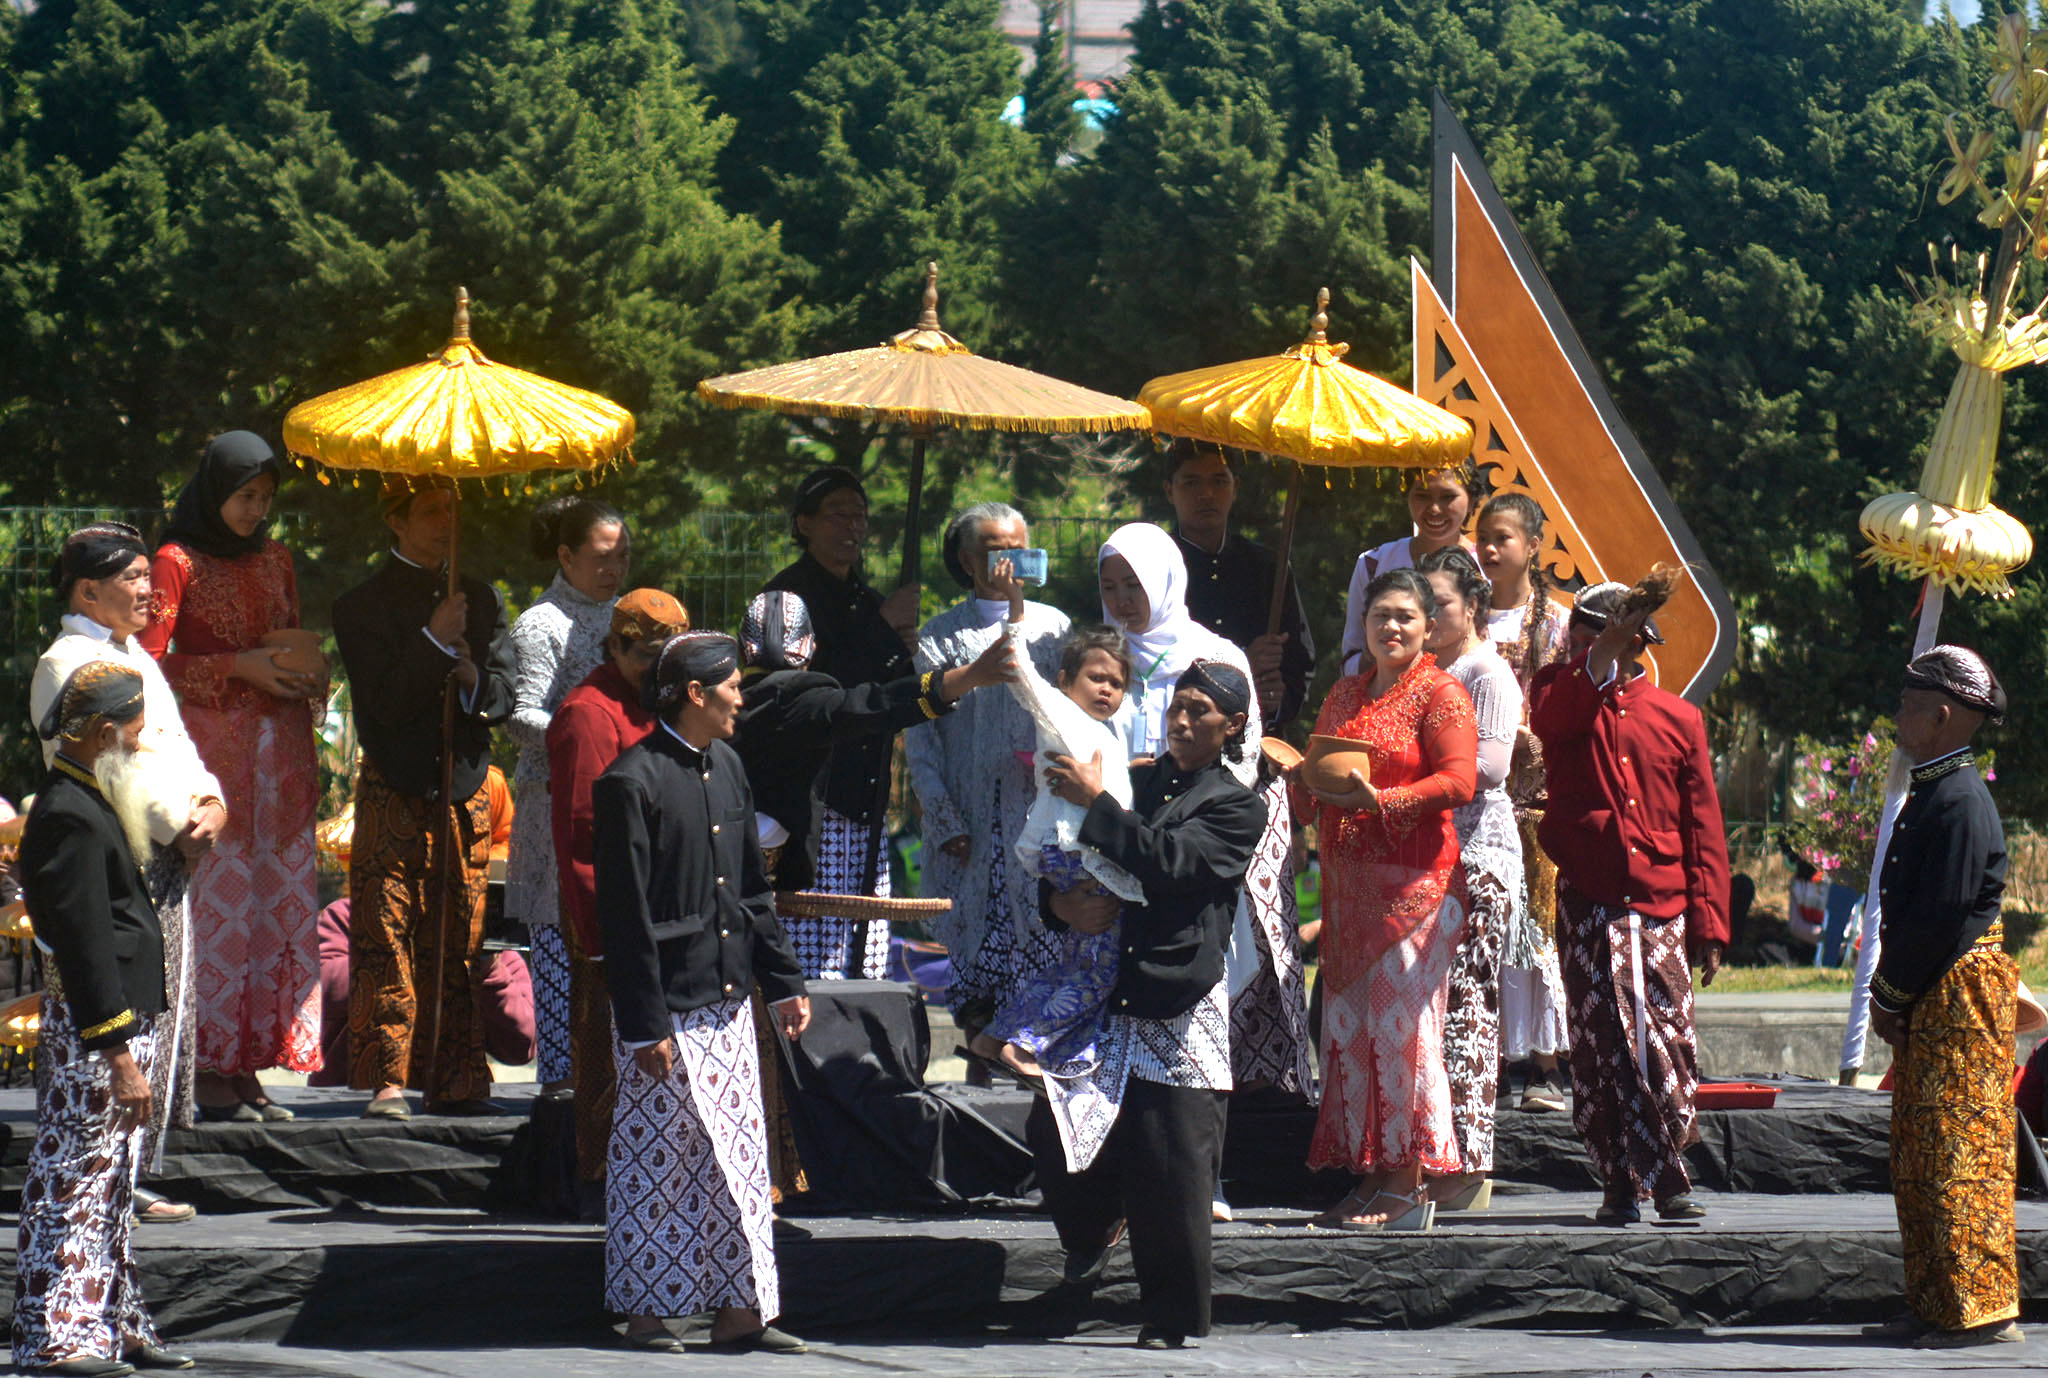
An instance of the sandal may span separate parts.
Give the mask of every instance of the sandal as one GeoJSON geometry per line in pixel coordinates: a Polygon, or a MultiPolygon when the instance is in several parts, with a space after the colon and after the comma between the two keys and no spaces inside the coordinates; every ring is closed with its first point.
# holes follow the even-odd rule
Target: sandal
{"type": "Polygon", "coordinates": [[[1366,1233],[1389,1232],[1424,1232],[1433,1230],[1438,1203],[1425,1198],[1420,1199],[1381,1189],[1366,1203],[1361,1215],[1383,1215],[1381,1219],[1365,1220],[1347,1216],[1336,1221],[1331,1227],[1341,1231],[1366,1233]],[[1382,1201],[1404,1209],[1384,1212],[1378,1209],[1382,1201]]]}

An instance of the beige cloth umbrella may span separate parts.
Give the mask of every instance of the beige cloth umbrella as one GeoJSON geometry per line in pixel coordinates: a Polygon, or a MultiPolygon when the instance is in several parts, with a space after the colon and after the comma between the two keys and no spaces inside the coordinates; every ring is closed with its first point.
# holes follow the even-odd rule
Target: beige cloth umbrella
{"type": "Polygon", "coordinates": [[[879,345],[706,379],[698,385],[699,394],[720,407],[772,410],[788,414],[908,426],[913,438],[903,555],[903,583],[918,582],[921,497],[927,438],[937,428],[1043,433],[1072,433],[1138,429],[1150,425],[1150,411],[1138,404],[978,355],[939,327],[936,263],[927,263],[922,313],[916,326],[879,345]]]}

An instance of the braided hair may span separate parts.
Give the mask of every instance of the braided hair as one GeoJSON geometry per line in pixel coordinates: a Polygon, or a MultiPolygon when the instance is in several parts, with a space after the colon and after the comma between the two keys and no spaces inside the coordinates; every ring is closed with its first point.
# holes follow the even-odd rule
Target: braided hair
{"type": "Polygon", "coordinates": [[[1531,551],[1528,576],[1531,590],[1529,601],[1525,605],[1525,617],[1515,671],[1525,689],[1537,671],[1548,662],[1550,629],[1547,613],[1550,603],[1551,583],[1541,561],[1541,546],[1545,528],[1545,516],[1540,504],[1532,497],[1522,492],[1507,492],[1493,496],[1481,511],[1480,521],[1497,513],[1511,514],[1520,524],[1531,551]]]}

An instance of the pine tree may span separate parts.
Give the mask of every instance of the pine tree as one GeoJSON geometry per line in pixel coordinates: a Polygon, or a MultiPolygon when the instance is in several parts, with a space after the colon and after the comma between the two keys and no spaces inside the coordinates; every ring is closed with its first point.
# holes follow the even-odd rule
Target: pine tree
{"type": "Polygon", "coordinates": [[[1067,53],[1066,36],[1059,23],[1063,7],[1061,0],[1040,0],[1038,33],[1033,46],[1033,63],[1023,85],[1023,129],[1036,143],[1042,160],[1051,164],[1070,151],[1084,123],[1075,106],[1075,71],[1067,53]]]}

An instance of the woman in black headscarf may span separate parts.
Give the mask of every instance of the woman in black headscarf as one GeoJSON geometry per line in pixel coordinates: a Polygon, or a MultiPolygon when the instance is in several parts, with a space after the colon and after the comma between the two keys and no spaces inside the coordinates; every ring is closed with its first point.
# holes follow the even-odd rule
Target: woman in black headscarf
{"type": "Polygon", "coordinates": [[[152,566],[152,622],[139,638],[178,695],[185,727],[224,793],[229,821],[218,842],[194,870],[190,885],[199,1111],[206,1119],[285,1120],[291,1113],[268,1099],[255,1074],[267,1067],[313,1072],[321,1065],[314,818],[319,792],[313,712],[325,695],[325,670],[316,639],[302,632],[291,552],[265,532],[282,471],[269,445],[251,431],[233,431],[215,438],[179,497],[152,566]]]}

